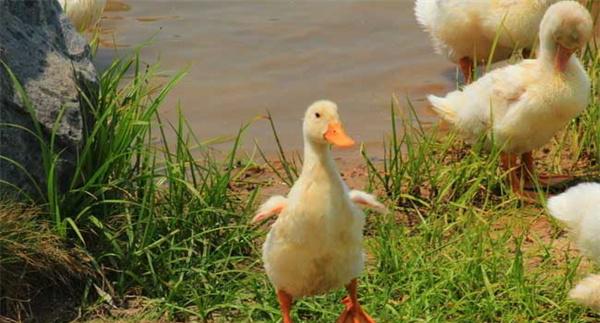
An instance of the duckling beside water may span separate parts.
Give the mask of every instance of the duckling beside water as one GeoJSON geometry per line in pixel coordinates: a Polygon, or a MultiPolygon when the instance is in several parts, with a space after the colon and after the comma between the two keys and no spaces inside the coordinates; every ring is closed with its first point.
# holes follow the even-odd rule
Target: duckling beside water
{"type": "MultiPolygon", "coordinates": [[[[442,98],[431,95],[428,98],[434,109],[442,118],[452,124],[464,134],[469,140],[474,141],[485,135],[488,144],[495,144],[503,151],[502,164],[509,172],[512,189],[518,194],[528,196],[521,189],[520,180],[524,179],[529,186],[533,183],[534,166],[531,151],[540,147],[546,143],[573,118],[580,114],[588,105],[590,93],[590,78],[578,58],[573,55],[575,51],[583,47],[592,36],[593,23],[589,12],[579,3],[572,1],[562,1],[551,6],[546,12],[540,26],[540,50],[536,59],[527,59],[518,64],[500,68],[489,73],[460,91],[451,92],[442,98]],[[516,167],[517,156],[521,157],[522,167],[516,167]]],[[[542,184],[550,184],[553,179],[568,178],[564,176],[548,176],[538,178],[542,184]]]]}
{"type": "Polygon", "coordinates": [[[357,294],[357,280],[364,268],[363,239],[363,230],[366,216],[356,204],[368,205],[377,208],[384,208],[372,195],[359,191],[350,191],[342,179],[337,169],[329,146],[348,147],[355,143],[345,132],[341,123],[336,104],[329,101],[317,101],[310,106],[306,112],[303,125],[304,141],[304,161],[301,173],[286,197],[276,196],[268,200],[259,210],[253,221],[258,221],[274,215],[279,215],[268,234],[263,247],[263,260],[267,275],[276,289],[283,317],[285,323],[291,322],[290,312],[293,299],[321,294],[345,286],[349,295],[344,299],[345,309],[337,322],[346,323],[375,322],[359,305],[357,294]]]}

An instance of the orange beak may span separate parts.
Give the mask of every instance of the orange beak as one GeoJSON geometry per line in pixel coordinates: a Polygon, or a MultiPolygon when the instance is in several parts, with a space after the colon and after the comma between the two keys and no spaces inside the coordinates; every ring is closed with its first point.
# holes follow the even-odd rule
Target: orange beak
{"type": "Polygon", "coordinates": [[[570,49],[568,49],[560,45],[558,45],[557,52],[555,59],[555,65],[557,69],[561,72],[565,72],[566,66],[571,56],[574,52],[574,50],[570,49]]]}
{"type": "Polygon", "coordinates": [[[353,146],[355,144],[354,140],[349,137],[345,132],[340,122],[333,122],[328,125],[328,128],[324,135],[324,139],[330,143],[338,147],[345,148],[353,146]]]}

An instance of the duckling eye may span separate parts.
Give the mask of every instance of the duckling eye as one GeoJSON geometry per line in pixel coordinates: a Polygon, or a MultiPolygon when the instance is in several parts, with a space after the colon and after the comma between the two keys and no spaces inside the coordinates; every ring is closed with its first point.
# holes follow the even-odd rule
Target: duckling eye
{"type": "Polygon", "coordinates": [[[320,113],[316,112],[318,113],[315,113],[315,116],[316,118],[320,118],[321,117],[320,113]]]}

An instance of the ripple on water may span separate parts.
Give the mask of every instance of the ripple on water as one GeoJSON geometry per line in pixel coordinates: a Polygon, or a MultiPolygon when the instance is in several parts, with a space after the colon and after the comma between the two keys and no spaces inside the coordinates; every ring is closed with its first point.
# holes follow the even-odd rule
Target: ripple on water
{"type": "MultiPolygon", "coordinates": [[[[102,24],[101,47],[96,58],[99,67],[108,66],[115,55],[126,53],[115,48],[137,45],[152,39],[152,43],[142,51],[143,62],[159,61],[163,70],[172,71],[188,68],[189,72],[173,91],[161,110],[166,119],[176,119],[176,106],[180,102],[183,111],[199,138],[209,138],[236,133],[241,124],[270,109],[275,119],[286,149],[297,149],[303,144],[300,135],[302,112],[314,100],[325,98],[337,101],[347,128],[358,141],[368,142],[379,141],[389,129],[389,103],[395,94],[403,110],[409,108],[406,98],[410,99],[419,113],[427,120],[431,119],[426,107],[425,95],[431,93],[441,95],[454,87],[455,66],[433,52],[428,36],[420,30],[413,16],[413,1],[322,1],[253,2],[249,1],[181,1],[110,0],[102,24]]],[[[251,147],[255,137],[266,148],[271,147],[272,135],[268,123],[254,123],[247,133],[247,141],[251,147]]]]}

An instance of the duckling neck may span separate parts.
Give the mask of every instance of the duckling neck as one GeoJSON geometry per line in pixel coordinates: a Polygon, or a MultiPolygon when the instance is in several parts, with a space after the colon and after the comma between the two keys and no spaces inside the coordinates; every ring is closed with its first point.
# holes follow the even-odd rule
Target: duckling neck
{"type": "Polygon", "coordinates": [[[320,173],[320,171],[324,171],[330,175],[337,174],[336,167],[329,146],[326,144],[314,143],[309,140],[306,140],[304,148],[304,166],[303,164],[302,174],[311,174],[320,173]]]}
{"type": "Polygon", "coordinates": [[[558,44],[553,41],[547,39],[544,41],[542,40],[540,47],[539,59],[546,68],[551,69],[557,71],[561,73],[565,72],[569,65],[571,61],[572,57],[572,53],[567,53],[563,50],[560,50],[558,44]]]}

